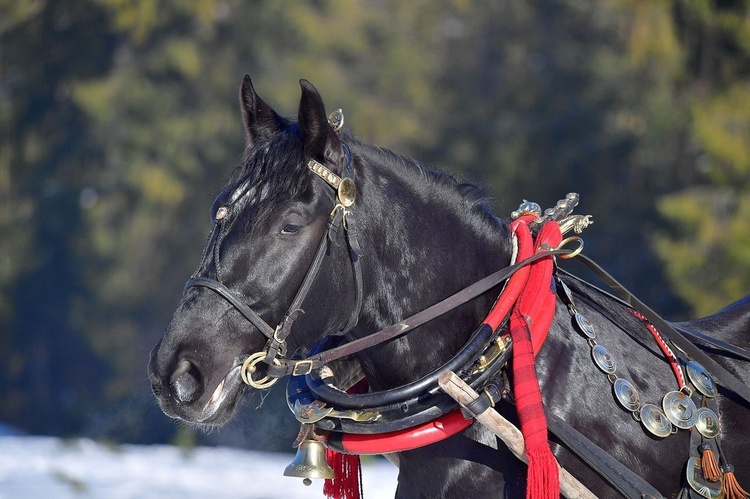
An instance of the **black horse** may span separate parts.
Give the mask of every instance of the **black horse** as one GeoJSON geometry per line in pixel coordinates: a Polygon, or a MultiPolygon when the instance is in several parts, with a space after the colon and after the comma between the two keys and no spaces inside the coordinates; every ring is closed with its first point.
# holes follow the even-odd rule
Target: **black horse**
{"type": "MultiPolygon", "coordinates": [[[[337,132],[328,121],[321,97],[312,85],[304,80],[297,122],[280,117],[256,93],[247,75],[242,84],[240,99],[247,140],[246,156],[214,203],[211,215],[214,223],[200,263],[164,335],[152,353],[149,369],[154,391],[165,414],[202,426],[219,426],[231,419],[241,396],[251,389],[239,378],[245,358],[272,347],[278,358],[302,359],[322,338],[334,338],[336,344],[363,338],[419,312],[511,263],[512,245],[509,221],[493,216],[481,190],[387,150],[356,139],[343,129],[337,132]],[[331,184],[349,178],[357,189],[337,200],[331,184]],[[334,204],[343,220],[331,223],[334,204]],[[264,331],[268,324],[287,324],[278,330],[264,331]]],[[[546,411],[567,422],[667,497],[676,497],[683,485],[693,431],[676,431],[664,439],[653,435],[614,399],[610,382],[592,360],[591,345],[572,322],[569,300],[558,299],[549,336],[535,359],[546,411]]],[[[527,466],[518,460],[483,426],[475,423],[459,434],[427,446],[399,453],[398,497],[522,497],[527,466]]],[[[372,392],[393,389],[424,377],[449,361],[469,340],[502,289],[500,284],[399,337],[354,353],[372,392]]],[[[639,391],[641,402],[660,405],[665,394],[677,389],[674,375],[643,320],[633,315],[627,305],[583,281],[561,274],[560,281],[569,287],[576,310],[587,317],[617,365],[617,376],[629,379],[639,391]]],[[[740,483],[750,483],[750,404],[721,386],[714,406],[721,416],[722,453],[733,463],[740,483]]],[[[750,302],[746,299],[712,316],[680,325],[746,349],[750,347],[750,302]]],[[[560,463],[600,497],[618,496],[610,484],[552,435],[551,446],[560,463]]],[[[750,371],[745,360],[704,347],[716,361],[747,385],[750,371]]],[[[505,399],[495,409],[516,421],[515,407],[505,399]]],[[[256,379],[266,374],[264,362],[254,362],[256,379]]]]}

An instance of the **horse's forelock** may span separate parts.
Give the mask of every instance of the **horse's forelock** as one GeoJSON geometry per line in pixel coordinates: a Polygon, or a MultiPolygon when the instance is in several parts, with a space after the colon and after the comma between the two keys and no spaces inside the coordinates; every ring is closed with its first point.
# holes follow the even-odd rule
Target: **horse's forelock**
{"type": "Polygon", "coordinates": [[[235,210],[251,209],[255,220],[263,219],[277,206],[297,197],[305,191],[309,177],[306,167],[304,153],[304,143],[296,123],[288,126],[270,140],[258,144],[246,152],[245,160],[234,169],[225,189],[231,193],[229,198],[235,210]]]}

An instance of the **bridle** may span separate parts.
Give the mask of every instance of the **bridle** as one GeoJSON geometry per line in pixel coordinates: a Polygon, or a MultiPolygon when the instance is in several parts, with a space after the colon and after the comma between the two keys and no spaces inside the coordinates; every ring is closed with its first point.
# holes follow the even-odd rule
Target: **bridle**
{"type": "MultiPolygon", "coordinates": [[[[310,159],[307,164],[308,169],[326,182],[336,193],[333,210],[330,212],[325,230],[320,240],[313,260],[294,298],[276,328],[271,326],[233,291],[217,280],[206,277],[191,277],[185,284],[186,290],[192,287],[205,287],[215,292],[228,302],[267,338],[266,344],[262,350],[249,355],[242,365],[241,375],[244,382],[257,389],[268,389],[285,375],[306,375],[312,371],[313,363],[306,361],[289,362],[286,358],[286,341],[298,316],[303,312],[302,307],[318,274],[329,248],[340,228],[344,229],[354,276],[356,304],[346,324],[338,334],[344,334],[356,326],[362,305],[363,295],[362,274],[360,260],[362,252],[357,239],[355,218],[352,208],[356,199],[356,187],[352,178],[339,176],[326,166],[314,159],[310,159]],[[266,374],[258,380],[253,377],[258,371],[258,366],[261,362],[267,364],[266,374]]],[[[347,146],[342,143],[348,162],[347,169],[349,173],[353,174],[353,159],[347,146]]],[[[216,222],[222,223],[227,209],[217,211],[216,222]]]]}

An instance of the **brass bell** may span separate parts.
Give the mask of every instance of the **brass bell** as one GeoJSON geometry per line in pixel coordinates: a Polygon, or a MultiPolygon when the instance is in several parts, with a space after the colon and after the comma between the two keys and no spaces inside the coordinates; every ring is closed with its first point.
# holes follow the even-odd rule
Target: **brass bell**
{"type": "Polygon", "coordinates": [[[285,469],[283,475],[286,476],[303,478],[303,483],[308,486],[312,483],[311,479],[334,479],[334,470],[327,464],[325,448],[322,442],[310,439],[306,439],[299,444],[295,458],[285,469]]]}

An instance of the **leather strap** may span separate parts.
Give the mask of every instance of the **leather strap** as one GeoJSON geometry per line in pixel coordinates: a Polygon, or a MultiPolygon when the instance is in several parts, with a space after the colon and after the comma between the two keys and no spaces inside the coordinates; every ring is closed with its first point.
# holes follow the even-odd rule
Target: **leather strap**
{"type": "Polygon", "coordinates": [[[473,299],[501,283],[521,269],[536,261],[550,256],[570,254],[572,250],[566,249],[557,249],[538,253],[520,262],[502,269],[484,278],[443,300],[393,325],[372,334],[337,347],[311,356],[305,359],[296,361],[290,360],[281,362],[281,365],[272,365],[268,367],[268,375],[275,377],[280,377],[289,374],[296,375],[307,374],[333,360],[348,356],[400,336],[421,325],[473,299]]]}
{"type": "Polygon", "coordinates": [[[616,489],[627,498],[634,499],[641,499],[647,497],[662,498],[662,494],[641,477],[625,466],[563,420],[547,410],[548,424],[549,428],[560,440],[566,446],[603,477],[616,489]]]}
{"type": "Polygon", "coordinates": [[[494,406],[502,399],[503,393],[503,381],[495,379],[486,385],[478,397],[464,406],[465,409],[475,418],[487,410],[494,406]]]}
{"type": "Polygon", "coordinates": [[[725,352],[736,356],[745,361],[750,361],[750,351],[711,337],[681,324],[669,322],[673,327],[685,335],[704,342],[725,352]]]}
{"type": "Polygon", "coordinates": [[[213,279],[201,277],[195,277],[188,280],[185,285],[185,289],[198,286],[209,288],[226,300],[269,339],[273,338],[274,329],[265,322],[259,315],[243,302],[228,288],[223,284],[213,279]]]}
{"type": "Polygon", "coordinates": [[[265,361],[271,365],[285,342],[297,317],[302,311],[302,305],[308,294],[316,278],[325,257],[331,241],[335,240],[338,229],[342,224],[344,215],[342,210],[336,210],[329,217],[325,234],[320,241],[314,258],[295,296],[275,333],[266,346],[267,354],[265,361]]]}

